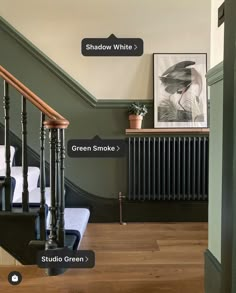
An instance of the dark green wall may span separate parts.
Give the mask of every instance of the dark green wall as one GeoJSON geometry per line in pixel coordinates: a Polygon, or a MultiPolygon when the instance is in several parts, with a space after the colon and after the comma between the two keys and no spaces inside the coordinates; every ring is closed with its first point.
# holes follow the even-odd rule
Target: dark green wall
{"type": "MultiPolygon", "coordinates": [[[[82,90],[80,95],[80,88],[74,81],[70,81],[67,76],[68,85],[62,80],[59,71],[55,71],[54,65],[49,62],[47,58],[33,48],[29,49],[26,41],[22,38],[11,28],[7,27],[6,23],[0,19],[0,64],[14,75],[45,101],[70,121],[70,125],[66,133],[66,140],[70,139],[91,138],[98,134],[102,138],[125,138],[124,132],[128,125],[126,109],[127,102],[122,101],[118,102],[100,103],[90,97],[90,104],[89,100],[82,90]]],[[[117,198],[119,190],[126,193],[127,179],[125,158],[117,159],[73,159],[66,157],[66,177],[70,179],[74,184],[91,193],[102,197],[113,198],[117,198]]],[[[39,113],[33,106],[29,105],[28,109],[29,135],[29,144],[35,151],[39,151],[39,113]]],[[[11,130],[18,136],[20,136],[20,95],[11,89],[11,130]]],[[[144,126],[149,127],[153,127],[153,117],[152,108],[150,108],[150,112],[146,117],[144,126]]],[[[0,113],[0,122],[3,122],[3,111],[1,106],[0,113]]],[[[3,95],[2,81],[0,87],[0,91],[3,95]]]]}

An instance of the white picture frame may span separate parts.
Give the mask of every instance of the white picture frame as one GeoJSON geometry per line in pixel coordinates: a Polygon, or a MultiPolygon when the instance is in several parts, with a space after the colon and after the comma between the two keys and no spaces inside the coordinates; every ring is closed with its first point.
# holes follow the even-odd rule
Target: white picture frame
{"type": "Polygon", "coordinates": [[[207,69],[207,53],[173,53],[169,54],[161,53],[153,53],[154,71],[154,128],[203,128],[207,127],[207,94],[206,77],[205,77],[207,69]]]}

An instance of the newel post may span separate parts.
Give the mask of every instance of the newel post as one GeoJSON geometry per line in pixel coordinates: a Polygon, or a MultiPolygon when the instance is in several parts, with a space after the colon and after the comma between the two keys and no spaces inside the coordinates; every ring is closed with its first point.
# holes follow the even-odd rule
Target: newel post
{"type": "Polygon", "coordinates": [[[65,222],[64,217],[65,201],[64,178],[64,172],[65,164],[64,166],[65,152],[65,140],[64,131],[70,123],[66,120],[53,120],[48,120],[43,123],[49,130],[50,156],[50,180],[51,196],[50,219],[50,231],[49,238],[46,244],[46,249],[53,249],[60,248],[64,247],[65,243],[65,222]]]}

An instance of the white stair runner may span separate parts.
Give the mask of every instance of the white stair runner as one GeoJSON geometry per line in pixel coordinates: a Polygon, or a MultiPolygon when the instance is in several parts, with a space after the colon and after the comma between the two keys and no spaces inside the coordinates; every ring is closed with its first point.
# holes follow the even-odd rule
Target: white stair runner
{"type": "MultiPolygon", "coordinates": [[[[22,171],[22,167],[17,167],[13,166],[12,168],[11,166],[11,177],[14,177],[16,181],[16,184],[14,194],[14,200],[16,200],[22,197],[23,181],[22,171]]],[[[28,188],[29,192],[37,188],[37,186],[40,170],[39,172],[39,168],[35,167],[28,167],[28,188]]],[[[0,169],[0,176],[5,176],[5,169],[0,169]]]]}
{"type": "MultiPolygon", "coordinates": [[[[40,192],[40,188],[35,188],[35,189],[29,192],[29,202],[32,203],[40,203],[40,196],[41,198],[40,192]]],[[[50,188],[48,187],[46,187],[45,192],[46,203],[49,207],[50,205],[50,188]]],[[[22,196],[20,197],[14,195],[13,200],[13,203],[22,203],[22,196]]]]}
{"type": "MultiPolygon", "coordinates": [[[[81,240],[83,236],[87,226],[90,215],[90,211],[86,208],[65,208],[65,229],[71,230],[75,230],[80,232],[81,238],[81,240]]],[[[47,227],[49,230],[50,224],[50,214],[47,218],[47,227]]]]}
{"type": "MultiPolygon", "coordinates": [[[[0,169],[4,169],[5,171],[5,146],[1,145],[0,146],[0,169]]],[[[15,152],[15,149],[12,145],[10,148],[10,155],[11,153],[10,160],[11,160],[10,162],[11,167],[12,165],[12,164],[15,152]]]]}
{"type": "MultiPolygon", "coordinates": [[[[15,149],[12,145],[10,148],[11,160],[11,177],[15,177],[16,183],[14,194],[14,199],[16,200],[22,197],[23,181],[23,177],[22,166],[18,167],[14,166],[12,168],[12,164],[14,157],[15,153],[15,149]]],[[[28,167],[28,188],[29,192],[37,188],[38,181],[40,172],[39,168],[35,167],[28,167]]],[[[5,147],[4,145],[0,145],[0,176],[5,176],[5,167],[6,169],[5,162],[5,147]]]]}

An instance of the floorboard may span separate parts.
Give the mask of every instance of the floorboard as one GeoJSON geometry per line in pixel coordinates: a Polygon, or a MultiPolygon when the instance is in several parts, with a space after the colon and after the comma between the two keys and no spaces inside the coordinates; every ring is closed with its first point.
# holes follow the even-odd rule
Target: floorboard
{"type": "Polygon", "coordinates": [[[14,292],[25,293],[29,292],[40,293],[52,292],[67,293],[146,293],[204,293],[204,261],[203,254],[207,246],[207,234],[208,228],[206,223],[128,223],[128,225],[122,226],[118,224],[89,224],[81,245],[81,249],[91,249],[95,251],[96,257],[96,266],[92,269],[70,269],[64,275],[53,277],[49,277],[45,275],[44,270],[40,269],[35,266],[16,266],[0,267],[0,292],[14,292]],[[21,284],[17,286],[11,286],[7,281],[7,274],[13,270],[17,270],[21,272],[23,276],[23,280],[21,284]]]}

